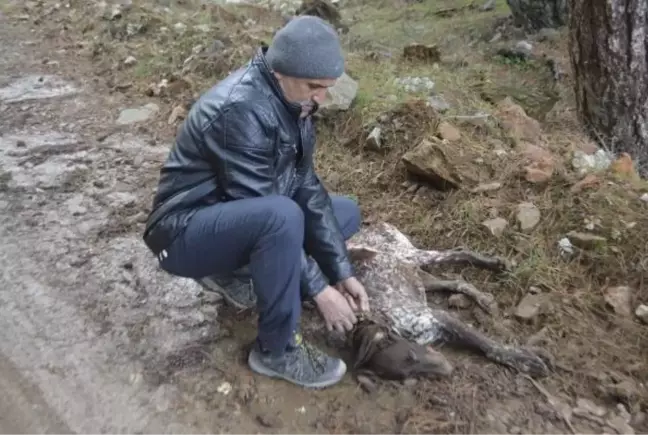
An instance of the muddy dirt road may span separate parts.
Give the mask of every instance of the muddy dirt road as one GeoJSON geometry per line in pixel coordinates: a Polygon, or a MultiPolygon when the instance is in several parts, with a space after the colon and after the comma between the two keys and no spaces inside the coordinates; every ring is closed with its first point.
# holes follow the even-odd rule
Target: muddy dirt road
{"type": "Polygon", "coordinates": [[[202,336],[214,325],[191,305],[198,299],[192,283],[178,282],[151,271],[154,266],[136,234],[122,237],[101,237],[111,232],[113,222],[141,222],[139,203],[150,198],[150,192],[140,195],[136,172],[148,166],[148,159],[163,159],[166,149],[142,153],[141,148],[150,148],[145,139],[118,134],[99,143],[96,137],[115,123],[111,98],[98,99],[91,85],[66,79],[61,64],[70,59],[65,51],[48,54],[42,39],[17,26],[11,26],[0,13],[0,200],[0,391],[0,432],[174,432],[191,430],[166,412],[176,392],[163,382],[153,386],[143,381],[145,367],[133,361],[146,361],[147,355],[165,356],[202,336]],[[158,282],[147,281],[139,276],[154,277],[158,282]],[[182,323],[191,323],[186,329],[176,326],[182,323]]]}

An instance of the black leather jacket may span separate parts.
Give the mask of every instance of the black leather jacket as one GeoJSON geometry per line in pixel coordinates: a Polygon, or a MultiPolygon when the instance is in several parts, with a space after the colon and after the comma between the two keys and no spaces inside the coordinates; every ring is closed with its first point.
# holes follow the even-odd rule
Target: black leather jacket
{"type": "Polygon", "coordinates": [[[275,194],[288,196],[300,204],[306,219],[305,246],[311,256],[301,255],[301,291],[312,297],[327,285],[352,276],[352,271],[343,237],[333,213],[330,197],[314,171],[312,158],[316,141],[312,117],[300,118],[300,107],[286,101],[276,80],[265,61],[265,47],[260,47],[250,63],[214,86],[193,105],[177,136],[176,143],[162,169],[157,192],[153,204],[153,210],[173,196],[209,178],[213,178],[215,189],[199,201],[180,205],[155,224],[155,241],[147,229],[143,238],[156,255],[181,233],[196,209],[211,203],[275,194]]]}

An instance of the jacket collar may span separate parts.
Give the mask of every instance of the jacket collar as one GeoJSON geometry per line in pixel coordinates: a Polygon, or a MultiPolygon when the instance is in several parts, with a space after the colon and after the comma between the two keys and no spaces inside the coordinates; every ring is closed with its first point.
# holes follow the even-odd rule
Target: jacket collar
{"type": "MultiPolygon", "coordinates": [[[[256,53],[251,63],[258,67],[262,76],[270,87],[275,95],[282,101],[292,115],[299,119],[301,112],[301,105],[289,102],[285,97],[282,89],[271,68],[266,61],[265,54],[268,48],[265,44],[258,48],[256,53]]],[[[311,111],[309,116],[311,116],[317,112],[320,106],[316,103],[311,111]]]]}

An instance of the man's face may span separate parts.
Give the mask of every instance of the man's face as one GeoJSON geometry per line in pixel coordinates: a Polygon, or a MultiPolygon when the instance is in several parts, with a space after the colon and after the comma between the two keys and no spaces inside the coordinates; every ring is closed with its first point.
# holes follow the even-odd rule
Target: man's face
{"type": "Polygon", "coordinates": [[[280,84],[286,99],[290,102],[302,105],[302,117],[307,116],[313,108],[315,102],[320,105],[324,100],[326,96],[327,89],[335,84],[336,79],[307,79],[290,77],[275,73],[275,75],[280,84]]]}

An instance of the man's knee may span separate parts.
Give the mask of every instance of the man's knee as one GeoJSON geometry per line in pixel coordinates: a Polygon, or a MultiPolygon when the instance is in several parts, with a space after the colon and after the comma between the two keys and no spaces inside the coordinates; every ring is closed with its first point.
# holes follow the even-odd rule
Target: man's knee
{"type": "Polygon", "coordinates": [[[260,204],[264,211],[264,215],[267,219],[268,230],[273,233],[288,231],[303,235],[304,229],[304,223],[305,219],[303,211],[297,203],[288,197],[279,195],[273,195],[259,198],[260,204]]]}
{"type": "Polygon", "coordinates": [[[346,240],[359,231],[362,221],[360,208],[357,202],[351,198],[344,196],[332,195],[331,198],[335,215],[346,240]]]}

